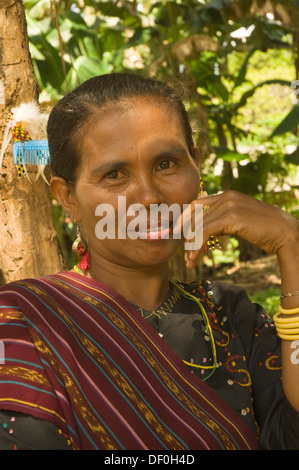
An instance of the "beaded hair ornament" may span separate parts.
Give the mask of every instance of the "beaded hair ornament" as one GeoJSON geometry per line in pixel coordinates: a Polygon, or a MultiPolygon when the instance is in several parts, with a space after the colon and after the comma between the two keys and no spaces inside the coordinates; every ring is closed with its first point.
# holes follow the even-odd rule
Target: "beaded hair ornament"
{"type": "Polygon", "coordinates": [[[37,165],[37,171],[36,180],[41,176],[48,183],[44,174],[45,167],[49,164],[50,158],[46,133],[47,115],[41,112],[37,103],[33,102],[28,103],[23,103],[19,106],[12,109],[7,118],[2,143],[0,155],[0,170],[2,165],[4,154],[9,144],[11,139],[13,139],[13,144],[12,149],[14,162],[18,172],[19,178],[26,176],[31,183],[26,167],[28,165],[37,165]]]}

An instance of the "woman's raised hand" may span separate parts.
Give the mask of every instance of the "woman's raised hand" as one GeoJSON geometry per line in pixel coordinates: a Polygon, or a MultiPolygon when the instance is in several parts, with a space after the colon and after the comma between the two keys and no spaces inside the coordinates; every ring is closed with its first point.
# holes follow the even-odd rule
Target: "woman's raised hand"
{"type": "Polygon", "coordinates": [[[294,218],[279,208],[256,199],[250,196],[231,190],[219,194],[210,196],[205,193],[191,203],[188,209],[190,213],[194,215],[196,210],[196,205],[203,204],[202,235],[203,247],[186,251],[186,263],[189,268],[194,268],[200,255],[204,250],[204,246],[213,235],[215,237],[223,235],[237,235],[260,248],[269,254],[283,255],[284,248],[288,254],[292,245],[299,247],[299,221],[294,218]]]}

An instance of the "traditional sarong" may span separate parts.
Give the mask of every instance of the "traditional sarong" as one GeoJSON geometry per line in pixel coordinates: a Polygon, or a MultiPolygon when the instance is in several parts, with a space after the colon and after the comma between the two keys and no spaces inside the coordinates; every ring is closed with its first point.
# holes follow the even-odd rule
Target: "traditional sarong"
{"type": "Polygon", "coordinates": [[[0,288],[0,334],[3,356],[0,360],[0,408],[28,414],[51,422],[59,427],[70,437],[72,449],[135,450],[188,450],[203,449],[246,450],[258,448],[257,439],[238,416],[217,395],[212,389],[191,372],[183,362],[139,313],[121,296],[105,285],[74,272],[63,272],[44,278],[18,281],[0,288]]]}

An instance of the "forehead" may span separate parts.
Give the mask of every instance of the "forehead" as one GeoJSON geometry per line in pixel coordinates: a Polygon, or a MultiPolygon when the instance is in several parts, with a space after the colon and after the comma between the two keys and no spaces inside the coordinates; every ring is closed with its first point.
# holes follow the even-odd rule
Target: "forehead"
{"type": "Polygon", "coordinates": [[[180,122],[180,116],[175,104],[171,104],[163,98],[160,98],[156,96],[144,95],[146,96],[133,96],[118,100],[114,102],[109,102],[100,108],[96,109],[93,115],[95,122],[100,119],[102,120],[106,116],[110,116],[114,114],[114,118],[120,119],[125,114],[126,118],[132,117],[135,119],[144,119],[152,116],[163,115],[169,119],[175,119],[180,122]]]}
{"type": "Polygon", "coordinates": [[[84,127],[84,131],[80,137],[79,143],[82,150],[92,143],[96,143],[99,147],[104,148],[113,147],[118,145],[127,146],[133,146],[138,142],[142,142],[153,143],[157,140],[173,138],[181,140],[185,140],[184,130],[178,114],[175,109],[162,102],[161,104],[157,99],[151,100],[145,96],[141,98],[133,98],[111,103],[93,113],[88,122],[84,127]]]}

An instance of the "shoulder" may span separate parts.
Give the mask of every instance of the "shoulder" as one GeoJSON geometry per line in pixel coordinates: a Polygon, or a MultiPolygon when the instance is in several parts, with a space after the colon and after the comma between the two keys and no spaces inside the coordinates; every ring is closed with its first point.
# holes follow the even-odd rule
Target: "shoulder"
{"type": "Polygon", "coordinates": [[[255,307],[246,291],[243,287],[222,282],[212,281],[208,282],[209,288],[210,293],[214,303],[223,307],[233,315],[245,309],[247,311],[255,311],[255,307]]]}
{"type": "Polygon", "coordinates": [[[250,299],[245,289],[242,287],[223,282],[204,280],[198,280],[186,283],[181,282],[177,283],[182,287],[188,292],[200,296],[206,297],[212,300],[213,303],[218,306],[224,306],[229,307],[233,309],[238,305],[245,305],[251,304],[250,299]]]}
{"type": "Polygon", "coordinates": [[[258,314],[262,312],[265,313],[260,306],[252,302],[244,288],[240,286],[218,281],[200,280],[187,283],[180,283],[186,291],[198,297],[202,301],[206,302],[216,314],[219,317],[225,316],[230,318],[236,325],[240,323],[253,326],[256,322],[258,314]]]}
{"type": "Polygon", "coordinates": [[[31,290],[38,292],[39,286],[42,290],[42,286],[49,286],[59,279],[64,275],[70,273],[67,271],[63,271],[57,273],[51,274],[44,276],[33,278],[27,278],[16,280],[0,286],[0,300],[9,298],[14,299],[18,298],[22,295],[26,296],[26,292],[28,292],[31,290]]]}

